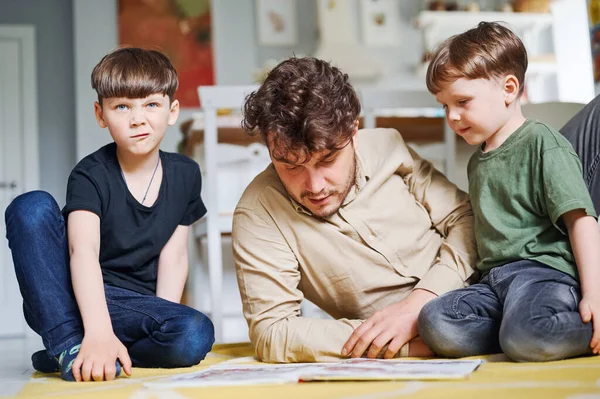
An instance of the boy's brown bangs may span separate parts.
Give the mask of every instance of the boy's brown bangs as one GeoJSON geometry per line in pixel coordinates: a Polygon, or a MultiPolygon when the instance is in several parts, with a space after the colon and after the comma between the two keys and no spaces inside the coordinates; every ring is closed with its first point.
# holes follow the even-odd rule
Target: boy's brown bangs
{"type": "Polygon", "coordinates": [[[153,74],[143,74],[148,76],[129,74],[125,71],[116,71],[115,76],[107,76],[99,82],[97,89],[98,96],[101,98],[143,98],[153,94],[160,93],[172,97],[175,91],[168,80],[157,80],[153,74]]]}

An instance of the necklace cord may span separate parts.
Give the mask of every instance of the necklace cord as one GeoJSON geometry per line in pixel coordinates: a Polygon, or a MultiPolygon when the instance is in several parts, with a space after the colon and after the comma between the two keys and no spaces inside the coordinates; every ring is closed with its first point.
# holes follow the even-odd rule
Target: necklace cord
{"type": "MultiPolygon", "coordinates": [[[[142,206],[144,203],[146,198],[158,167],[160,163],[160,155],[150,180],[143,198],[141,202],[142,206]]],[[[120,169],[121,175],[127,187],[127,182],[123,171],[124,170],[120,169]]]]}

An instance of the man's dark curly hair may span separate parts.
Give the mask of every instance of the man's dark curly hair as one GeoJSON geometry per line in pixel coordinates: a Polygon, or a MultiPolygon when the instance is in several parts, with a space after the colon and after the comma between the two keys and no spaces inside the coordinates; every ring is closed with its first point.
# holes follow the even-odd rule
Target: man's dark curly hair
{"type": "Polygon", "coordinates": [[[354,131],[354,124],[360,114],[361,108],[357,94],[349,82],[348,75],[324,61],[311,57],[298,58],[294,57],[280,63],[268,75],[261,87],[246,98],[242,126],[249,135],[260,135],[265,144],[270,145],[271,155],[278,160],[285,160],[289,152],[293,153],[297,163],[308,162],[313,153],[326,150],[330,151],[342,148],[349,142],[354,131]]]}

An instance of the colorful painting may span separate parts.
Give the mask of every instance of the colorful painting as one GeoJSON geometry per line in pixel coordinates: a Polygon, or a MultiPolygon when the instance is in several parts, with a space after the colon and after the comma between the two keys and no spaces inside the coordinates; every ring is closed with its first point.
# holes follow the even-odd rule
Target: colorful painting
{"type": "Polygon", "coordinates": [[[171,60],[179,73],[179,88],[175,96],[180,102],[181,107],[188,108],[196,108],[200,106],[197,90],[197,86],[214,84],[213,56],[211,41],[211,23],[210,0],[119,0],[118,9],[119,44],[123,46],[132,46],[155,49],[164,52],[171,60]]]}

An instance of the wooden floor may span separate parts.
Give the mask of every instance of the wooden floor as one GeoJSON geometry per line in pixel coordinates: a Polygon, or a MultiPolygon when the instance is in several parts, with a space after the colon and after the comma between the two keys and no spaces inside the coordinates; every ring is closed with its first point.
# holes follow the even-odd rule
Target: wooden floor
{"type": "Polygon", "coordinates": [[[62,381],[57,374],[44,375],[32,372],[29,359],[31,353],[40,348],[39,342],[22,340],[0,340],[0,396],[23,398],[67,398],[88,399],[97,398],[120,399],[182,399],[191,398],[256,399],[275,398],[296,399],[305,398],[318,399],[322,398],[355,399],[409,398],[492,399],[504,398],[517,399],[524,398],[531,399],[564,398],[573,399],[600,399],[600,356],[538,364],[510,362],[503,354],[484,357],[485,363],[467,379],[447,381],[409,381],[309,383],[251,386],[209,387],[152,388],[145,385],[173,374],[190,373],[218,363],[242,363],[253,362],[253,349],[249,344],[223,345],[217,346],[200,365],[192,368],[170,370],[134,368],[132,378],[119,378],[115,381],[106,383],[71,383],[62,381]]]}

